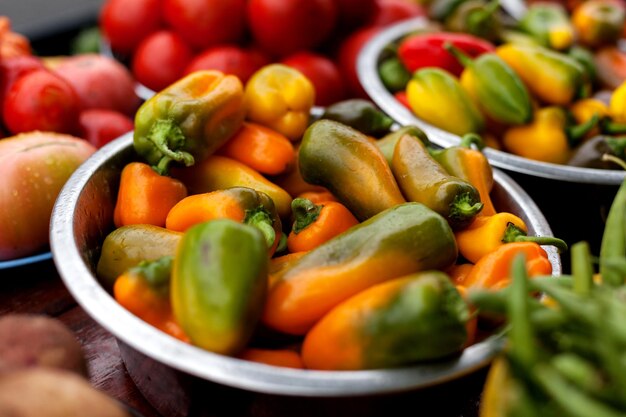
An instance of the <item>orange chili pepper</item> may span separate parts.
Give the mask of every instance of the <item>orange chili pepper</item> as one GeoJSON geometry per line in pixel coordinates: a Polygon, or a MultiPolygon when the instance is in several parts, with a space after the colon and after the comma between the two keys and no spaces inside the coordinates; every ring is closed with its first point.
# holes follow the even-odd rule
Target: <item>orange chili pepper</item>
{"type": "Polygon", "coordinates": [[[169,212],[166,219],[166,229],[183,232],[192,226],[209,220],[226,218],[255,226],[261,230],[270,249],[270,253],[273,254],[280,239],[282,231],[282,224],[272,200],[267,194],[245,187],[234,187],[207,193],[190,195],[177,203],[169,212]]]}
{"type": "Polygon", "coordinates": [[[307,191],[300,194],[296,197],[307,199],[316,204],[320,204],[325,202],[334,201],[338,201],[336,197],[328,190],[321,191],[307,191]]]}
{"type": "Polygon", "coordinates": [[[137,266],[129,269],[119,276],[114,283],[113,290],[114,297],[118,303],[139,318],[170,335],[185,342],[189,342],[189,339],[174,318],[169,296],[169,286],[171,274],[172,256],[166,256],[153,261],[142,262],[137,266]]]}
{"type": "Polygon", "coordinates": [[[285,190],[269,180],[257,171],[234,159],[218,155],[214,155],[190,167],[172,168],[172,174],[186,184],[192,194],[196,194],[210,192],[235,187],[246,187],[266,193],[273,201],[280,216],[286,218],[291,214],[290,206],[292,198],[285,190]]]}
{"type": "Polygon", "coordinates": [[[295,219],[293,227],[287,239],[287,246],[290,252],[295,252],[308,251],[318,246],[359,223],[352,213],[342,204],[338,202],[328,201],[321,204],[317,205],[306,199],[301,198],[297,198],[292,201],[292,209],[295,219]]]}
{"type": "Polygon", "coordinates": [[[116,205],[114,211],[114,223],[116,227],[134,224],[149,224],[161,227],[165,226],[166,217],[171,208],[179,201],[187,196],[187,188],[181,181],[167,176],[163,176],[154,171],[149,165],[141,162],[130,162],[122,170],[116,205]]]}
{"type": "Polygon", "coordinates": [[[510,273],[513,260],[518,253],[524,253],[526,258],[526,264],[529,277],[540,275],[548,275],[552,273],[552,267],[547,254],[543,248],[538,244],[534,242],[513,242],[501,246],[481,258],[474,266],[464,282],[458,283],[468,288],[475,287],[490,289],[499,289],[508,286],[510,282],[510,273]]]}
{"type": "Polygon", "coordinates": [[[218,153],[222,155],[239,161],[245,164],[261,173],[271,175],[277,175],[288,171],[294,163],[296,154],[294,147],[290,140],[285,136],[277,131],[256,123],[248,122],[244,122],[242,126],[236,134],[231,138],[219,149],[218,153]]]}
{"type": "Polygon", "coordinates": [[[292,368],[303,369],[304,365],[300,356],[297,352],[287,349],[275,349],[277,350],[269,349],[247,348],[240,354],[239,358],[246,360],[275,366],[292,368]]]}

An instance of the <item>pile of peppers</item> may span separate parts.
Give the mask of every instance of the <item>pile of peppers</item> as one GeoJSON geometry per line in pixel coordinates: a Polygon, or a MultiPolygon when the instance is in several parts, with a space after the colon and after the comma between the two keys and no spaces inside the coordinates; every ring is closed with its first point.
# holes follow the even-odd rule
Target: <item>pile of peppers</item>
{"type": "Polygon", "coordinates": [[[407,35],[388,45],[380,59],[378,71],[384,86],[421,120],[460,136],[471,132],[483,135],[488,146],[537,161],[600,169],[622,169],[626,166],[624,148],[626,140],[626,53],[617,46],[625,34],[626,4],[613,0],[590,0],[572,3],[569,8],[560,2],[529,2],[520,19],[512,19],[500,6],[498,0],[435,0],[429,3],[429,18],[439,24],[407,35]]]}
{"type": "Polygon", "coordinates": [[[392,130],[392,121],[369,100],[351,99],[328,106],[320,116],[310,116],[314,93],[309,80],[297,71],[276,63],[262,68],[245,83],[215,71],[191,73],[147,100],[137,112],[134,146],[136,158],[123,167],[112,220],[113,229],[105,236],[97,265],[97,277],[126,310],[174,338],[223,355],[285,367],[332,370],[376,369],[411,365],[453,356],[481,339],[465,293],[474,288],[494,290],[510,285],[509,267],[515,255],[523,252],[534,275],[549,275],[553,270],[542,244],[568,249],[564,241],[553,237],[529,236],[526,224],[517,215],[499,210],[490,197],[493,182],[492,169],[482,152],[482,137],[469,133],[458,146],[439,150],[416,125],[392,130]]]}
{"type": "Polygon", "coordinates": [[[531,281],[523,257],[518,255],[513,262],[511,273],[513,281],[510,286],[497,292],[471,291],[468,297],[479,315],[486,315],[505,324],[507,341],[505,349],[491,366],[484,388],[480,411],[480,417],[545,416],[573,417],[592,416],[618,417],[626,414],[626,364],[623,359],[626,346],[626,327],[623,319],[626,312],[626,255],[624,222],[626,218],[626,180],[619,189],[610,208],[599,254],[591,254],[586,241],[576,242],[571,249],[571,275],[534,277],[531,281]]]}

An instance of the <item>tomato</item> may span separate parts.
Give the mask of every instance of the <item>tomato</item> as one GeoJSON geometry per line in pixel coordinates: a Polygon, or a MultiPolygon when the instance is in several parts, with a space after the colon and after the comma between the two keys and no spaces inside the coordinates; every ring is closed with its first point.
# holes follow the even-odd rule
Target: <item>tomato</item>
{"type": "Polygon", "coordinates": [[[315,88],[315,104],[321,106],[329,105],[345,98],[346,94],[346,89],[343,77],[337,65],[327,57],[316,53],[303,51],[291,55],[283,59],[281,62],[302,72],[313,84],[315,88]]]}
{"type": "Polygon", "coordinates": [[[6,94],[11,86],[18,78],[27,73],[39,69],[44,69],[45,67],[40,58],[30,55],[23,55],[10,58],[5,58],[0,61],[0,103],[2,103],[6,94]]]}
{"type": "Polygon", "coordinates": [[[338,16],[338,11],[335,0],[249,0],[247,7],[248,22],[253,38],[259,46],[270,54],[281,57],[300,50],[312,49],[320,45],[329,38],[335,28],[338,16]]]}
{"type": "Polygon", "coordinates": [[[363,88],[358,78],[356,66],[358,55],[361,49],[365,44],[368,41],[380,31],[382,27],[364,27],[354,32],[349,36],[343,40],[337,53],[337,58],[340,69],[351,94],[356,97],[368,98],[367,94],[363,88]]]}
{"type": "Polygon", "coordinates": [[[246,0],[163,0],[163,8],[164,18],[171,28],[179,34],[188,44],[197,49],[201,49],[221,43],[238,42],[242,40],[245,34],[246,26],[245,14],[246,0]]]}
{"type": "Polygon", "coordinates": [[[377,6],[377,10],[373,17],[371,24],[378,26],[384,26],[406,19],[419,16],[426,16],[426,12],[422,6],[416,2],[408,0],[376,0],[377,6]]]}
{"type": "Polygon", "coordinates": [[[82,109],[99,108],[115,110],[132,116],[139,106],[141,100],[135,92],[135,80],[129,70],[119,62],[113,58],[93,53],[70,56],[63,59],[53,67],[53,71],[70,83],[79,96],[82,109]]]}
{"type": "Polygon", "coordinates": [[[184,75],[195,71],[205,69],[216,69],[228,74],[236,75],[243,83],[247,82],[251,75],[259,69],[271,62],[270,58],[262,52],[254,49],[248,49],[233,45],[222,45],[208,48],[194,57],[184,71],[184,75]]]}
{"type": "Polygon", "coordinates": [[[3,118],[9,131],[14,134],[37,130],[62,133],[72,133],[77,126],[78,116],[80,109],[80,102],[76,93],[70,84],[62,78],[48,70],[43,69],[30,72],[17,79],[10,88],[3,104],[3,118]]]}
{"type": "Polygon", "coordinates": [[[132,59],[131,68],[136,80],[152,90],[159,91],[171,84],[182,76],[184,70],[193,57],[193,51],[178,34],[172,31],[162,30],[152,34],[142,41],[135,52],[132,59]]]}
{"type": "Polygon", "coordinates": [[[124,55],[130,55],[143,39],[160,28],[162,23],[161,18],[161,0],[106,0],[100,11],[99,18],[99,26],[105,39],[108,41],[112,50],[124,55]]]}
{"type": "Polygon", "coordinates": [[[115,110],[103,109],[86,109],[81,112],[79,116],[79,123],[78,136],[86,140],[96,148],[100,148],[111,141],[128,132],[134,129],[134,121],[126,115],[115,110]]]}

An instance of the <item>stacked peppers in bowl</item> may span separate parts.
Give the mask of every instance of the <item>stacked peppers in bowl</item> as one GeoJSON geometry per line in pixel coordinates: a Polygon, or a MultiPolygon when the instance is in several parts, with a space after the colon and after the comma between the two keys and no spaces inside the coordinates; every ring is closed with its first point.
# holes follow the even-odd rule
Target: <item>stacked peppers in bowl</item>
{"type": "Polygon", "coordinates": [[[567,249],[562,240],[545,236],[528,236],[525,221],[512,213],[497,210],[489,196],[494,182],[490,164],[473,144],[480,143],[478,135],[469,135],[465,144],[445,150],[433,148],[422,131],[412,126],[390,132],[391,120],[366,100],[347,100],[325,108],[321,114],[311,118],[315,92],[309,80],[298,71],[281,64],[263,66],[244,83],[235,76],[208,70],[191,73],[145,101],[136,114],[133,143],[137,158],[122,169],[113,218],[115,227],[103,241],[97,265],[97,277],[125,309],[173,337],[212,352],[278,366],[325,370],[352,370],[391,368],[453,357],[483,338],[463,296],[467,287],[495,288],[508,286],[507,266],[515,253],[524,252],[536,274],[550,274],[554,269],[542,244],[567,249]]]}
{"type": "Polygon", "coordinates": [[[456,1],[440,0],[432,3],[429,12],[431,18],[441,24],[439,29],[407,34],[389,46],[380,61],[378,69],[383,84],[420,119],[439,128],[460,136],[472,132],[483,134],[488,146],[535,161],[590,168],[621,169],[623,165],[626,127],[624,94],[626,90],[624,66],[626,54],[617,46],[623,36],[626,13],[623,3],[611,0],[596,0],[583,2],[568,9],[558,2],[534,2],[515,19],[504,13],[497,3],[478,0],[456,1]]]}

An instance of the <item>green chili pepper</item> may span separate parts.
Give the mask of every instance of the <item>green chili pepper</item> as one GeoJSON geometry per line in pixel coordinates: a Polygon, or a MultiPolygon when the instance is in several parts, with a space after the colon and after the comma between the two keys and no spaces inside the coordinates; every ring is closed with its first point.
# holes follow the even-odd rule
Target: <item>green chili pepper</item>
{"type": "Polygon", "coordinates": [[[162,174],[167,172],[169,164],[173,161],[189,166],[193,165],[197,160],[203,160],[215,151],[239,129],[244,119],[245,113],[243,87],[240,80],[232,75],[225,75],[219,71],[208,70],[191,73],[145,101],[138,110],[135,117],[134,148],[156,171],[162,174]]]}
{"type": "Polygon", "coordinates": [[[326,187],[361,221],[366,219],[384,210],[405,202],[391,171],[380,150],[359,131],[337,121],[323,119],[312,123],[305,132],[299,150],[299,166],[302,177],[308,183],[326,187]]]}
{"type": "Polygon", "coordinates": [[[220,219],[197,224],[186,231],[178,247],[174,262],[171,287],[171,298],[174,315],[180,325],[195,345],[214,352],[230,355],[238,353],[249,341],[260,317],[266,296],[269,259],[266,242],[262,234],[256,227],[244,224],[228,219],[220,219]]]}
{"type": "Polygon", "coordinates": [[[412,136],[406,135],[399,139],[395,147],[391,168],[394,175],[403,193],[409,200],[422,203],[443,216],[453,228],[461,228],[467,226],[483,207],[478,190],[468,182],[448,174],[442,166],[431,156],[423,143],[412,136]]]}
{"type": "Polygon", "coordinates": [[[394,121],[369,100],[356,98],[345,100],[332,104],[326,108],[321,118],[336,121],[342,123],[351,127],[366,135],[377,137],[388,133],[394,121]]]}
{"type": "Polygon", "coordinates": [[[430,147],[431,144],[426,134],[419,128],[413,125],[409,125],[398,129],[388,134],[375,142],[389,164],[391,164],[395,147],[399,139],[403,136],[408,134],[416,138],[426,145],[430,147]]]}
{"type": "Polygon", "coordinates": [[[495,120],[508,125],[526,124],[532,119],[533,109],[530,95],[524,83],[511,67],[495,53],[484,53],[474,60],[448,42],[444,47],[457,58],[465,68],[461,76],[461,85],[465,88],[476,103],[488,116],[495,120]]]}

